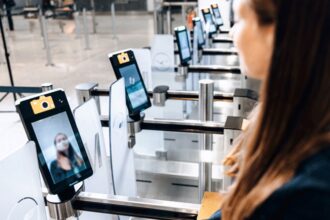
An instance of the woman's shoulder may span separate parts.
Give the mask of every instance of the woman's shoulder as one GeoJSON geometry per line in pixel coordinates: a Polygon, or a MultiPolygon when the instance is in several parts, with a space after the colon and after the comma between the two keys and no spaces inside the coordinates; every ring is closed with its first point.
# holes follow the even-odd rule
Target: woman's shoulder
{"type": "Polygon", "coordinates": [[[304,161],[302,163],[299,167],[297,171],[295,176],[291,182],[304,186],[305,185],[316,184],[321,186],[322,185],[330,191],[330,146],[329,146],[316,154],[308,158],[304,161]]]}
{"type": "Polygon", "coordinates": [[[312,191],[316,193],[319,192],[324,195],[330,196],[330,146],[303,161],[298,168],[294,177],[286,184],[273,193],[285,193],[290,194],[291,192],[295,194],[296,193],[301,191],[304,192],[312,191]]]}
{"type": "Polygon", "coordinates": [[[330,147],[321,151],[302,162],[292,180],[287,183],[275,191],[256,211],[251,219],[263,219],[261,216],[267,217],[264,219],[295,219],[306,220],[319,219],[321,220],[329,218],[330,214],[330,147]]]}

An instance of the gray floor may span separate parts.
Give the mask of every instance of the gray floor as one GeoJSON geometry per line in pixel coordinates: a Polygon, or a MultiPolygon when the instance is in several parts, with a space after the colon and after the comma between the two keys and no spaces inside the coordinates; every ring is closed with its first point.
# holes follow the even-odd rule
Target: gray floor
{"type": "MultiPolygon", "coordinates": [[[[73,94],[75,85],[84,82],[98,82],[101,87],[108,87],[114,79],[107,57],[108,53],[127,48],[139,48],[149,45],[153,35],[153,23],[152,16],[146,15],[141,15],[137,16],[117,16],[117,32],[116,37],[111,33],[112,27],[110,16],[97,16],[97,34],[89,33],[91,50],[85,50],[84,36],[80,33],[82,28],[82,20],[80,16],[77,36],[75,21],[71,20],[66,21],[48,20],[48,30],[52,59],[54,66],[46,66],[47,61],[42,38],[38,19],[29,20],[19,17],[15,17],[15,32],[7,32],[7,37],[8,45],[11,55],[11,60],[15,84],[22,86],[38,86],[46,82],[51,82],[56,87],[64,88],[70,96],[73,94]],[[59,23],[64,23],[63,32],[62,34],[59,23]]],[[[2,76],[0,78],[0,85],[9,85],[9,80],[7,73],[2,50],[0,50],[0,71],[2,76]]],[[[11,101],[7,100],[0,104],[0,110],[12,109],[11,101]]],[[[90,33],[92,32],[92,27],[91,16],[88,21],[90,33]]]]}

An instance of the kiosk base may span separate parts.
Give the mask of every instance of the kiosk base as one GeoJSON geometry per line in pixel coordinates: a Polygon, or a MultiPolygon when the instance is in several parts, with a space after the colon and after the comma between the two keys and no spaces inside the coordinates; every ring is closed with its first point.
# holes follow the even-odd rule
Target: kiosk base
{"type": "Polygon", "coordinates": [[[47,195],[46,199],[50,217],[56,220],[60,220],[65,219],[72,217],[77,217],[81,214],[76,210],[74,210],[72,205],[72,201],[80,192],[84,190],[84,187],[83,182],[81,182],[56,195],[50,194],[47,195]]]}
{"type": "Polygon", "coordinates": [[[141,130],[141,124],[145,117],[145,115],[143,112],[139,112],[139,113],[133,115],[129,115],[128,122],[128,146],[130,149],[134,147],[136,143],[136,139],[135,134],[140,132],[141,130]]]}

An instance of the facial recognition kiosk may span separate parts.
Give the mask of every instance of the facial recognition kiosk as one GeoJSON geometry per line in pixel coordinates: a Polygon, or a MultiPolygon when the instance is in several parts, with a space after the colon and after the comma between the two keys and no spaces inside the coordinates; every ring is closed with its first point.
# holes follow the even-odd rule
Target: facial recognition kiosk
{"type": "MultiPolygon", "coordinates": [[[[62,90],[55,90],[18,100],[16,105],[29,138],[38,142],[36,146],[32,141],[22,148],[15,150],[6,156],[0,157],[1,193],[6,198],[1,205],[2,209],[0,213],[1,219],[15,220],[19,219],[32,220],[42,220],[46,219],[44,202],[46,197],[50,217],[57,220],[61,220],[80,215],[84,211],[89,212],[120,215],[145,218],[164,219],[196,219],[199,209],[198,205],[192,204],[146,199],[136,197],[134,192],[126,196],[120,195],[116,196],[105,193],[94,193],[96,189],[88,188],[94,192],[83,192],[81,183],[75,184],[75,179],[84,180],[92,174],[86,174],[82,171],[92,166],[87,156],[87,152],[84,148],[82,139],[87,140],[79,132],[68,106],[67,100],[62,90]],[[61,189],[57,195],[51,194],[59,188],[53,180],[59,177],[66,170],[66,180],[60,187],[61,189]],[[38,170],[38,163],[48,189],[43,191],[43,196],[41,192],[40,176],[38,170]],[[57,169],[55,174],[50,168],[50,179],[48,179],[49,163],[52,159],[56,160],[57,169]],[[11,171],[15,166],[15,175],[6,172],[11,171]],[[74,196],[71,190],[64,187],[74,187],[74,196]],[[41,126],[45,131],[41,135],[41,126]],[[53,134],[56,134],[53,141],[53,134]],[[58,115],[63,116],[58,119],[58,115]]],[[[134,188],[135,180],[134,172],[129,172],[125,165],[130,163],[127,160],[127,148],[127,125],[125,126],[127,118],[126,109],[124,80],[122,79],[111,86],[110,97],[114,101],[111,107],[111,117],[108,121],[113,125],[110,134],[114,143],[110,146],[113,148],[122,149],[123,154],[118,151],[114,152],[115,157],[120,157],[121,163],[111,163],[113,167],[117,166],[117,174],[113,173],[113,177],[123,182],[114,189],[118,192],[125,185],[130,189],[134,188]],[[129,173],[130,182],[122,177],[129,173]]],[[[93,121],[92,115],[98,115],[94,102],[90,99],[85,108],[76,111],[78,116],[82,111],[93,114],[88,116],[93,121]]],[[[107,219],[97,217],[90,215],[90,219],[107,219]]],[[[88,213],[83,213],[80,217],[84,217],[88,213]]],[[[129,219],[129,217],[120,217],[120,219],[129,219]]],[[[97,166],[102,162],[98,161],[97,166]]]]}
{"type": "MultiPolygon", "coordinates": [[[[251,90],[259,92],[260,85],[260,81],[253,79],[249,78],[245,75],[241,74],[241,70],[238,66],[234,67],[229,66],[209,65],[189,65],[189,63],[192,59],[193,55],[190,52],[190,57],[186,51],[191,50],[190,45],[185,43],[188,37],[186,36],[189,34],[185,34],[186,27],[182,26],[176,28],[175,32],[177,40],[178,53],[180,58],[180,64],[177,69],[178,71],[178,75],[186,80],[188,73],[196,73],[223,74],[227,74],[229,73],[239,75],[240,78],[239,83],[240,84],[239,88],[251,90]]],[[[198,51],[195,47],[192,53],[198,53],[197,58],[200,63],[203,55],[216,55],[212,53],[218,51],[215,47],[207,50],[214,51],[209,54],[209,52],[205,53],[205,49],[203,47],[203,40],[204,32],[199,18],[195,18],[194,22],[195,26],[194,28],[197,32],[198,37],[194,37],[194,40],[197,40],[197,45],[198,51]]],[[[237,55],[237,53],[230,49],[222,55],[237,55]]],[[[207,43],[207,37],[205,41],[207,43]]]]}
{"type": "MultiPolygon", "coordinates": [[[[146,95],[142,94],[142,86],[136,81],[142,81],[140,77],[135,77],[140,67],[133,62],[129,62],[135,60],[134,53],[129,54],[127,50],[113,53],[109,57],[114,69],[117,78],[121,79],[121,84],[119,80],[110,88],[110,92],[107,90],[98,89],[97,87],[89,88],[88,91],[80,91],[87,96],[81,98],[81,103],[93,97],[102,96],[106,96],[110,97],[110,111],[108,116],[102,116],[102,126],[111,128],[112,132],[118,130],[118,134],[110,133],[110,139],[117,138],[119,144],[112,144],[117,141],[111,141],[111,149],[117,146],[121,146],[113,155],[117,155],[121,154],[118,150],[121,149],[128,152],[133,152],[128,148],[134,146],[133,137],[142,130],[146,130],[172,132],[187,132],[207,134],[224,134],[227,128],[222,127],[224,124],[210,121],[206,122],[202,121],[203,117],[201,115],[201,120],[195,120],[155,119],[147,119],[140,115],[140,118],[136,117],[131,117],[127,120],[129,113],[133,112],[132,107],[136,109],[146,104],[145,99],[162,100],[161,96],[165,100],[169,99],[182,100],[198,100],[203,111],[212,112],[207,110],[213,106],[213,100],[225,100],[233,102],[233,98],[221,93],[215,92],[211,89],[206,89],[203,87],[211,88],[213,83],[208,80],[202,83],[200,93],[197,92],[173,91],[166,90],[166,92],[155,93],[146,91],[146,95]],[[138,99],[134,101],[139,101],[136,105],[124,99],[134,97],[134,93],[138,91],[138,99]],[[137,65],[133,68],[131,68],[127,71],[120,70],[128,67],[132,64],[137,65]],[[117,92],[113,92],[116,88],[122,88],[117,92]],[[119,130],[128,131],[126,135],[119,130]],[[126,143],[120,142],[120,140],[125,140],[126,143]],[[127,55],[124,60],[124,55],[127,55]],[[123,124],[126,124],[126,129],[123,124]],[[117,63],[113,62],[117,60],[117,63]]],[[[133,163],[131,167],[136,166],[137,171],[147,168],[149,172],[155,172],[161,170],[159,175],[168,175],[172,166],[171,161],[179,163],[180,159],[179,155],[170,150],[159,157],[163,165],[157,162],[158,155],[155,155],[155,163],[161,167],[145,167],[141,167],[141,158],[133,163]]],[[[127,162],[130,154],[128,153],[124,156],[117,156],[111,160],[119,159],[127,162]]],[[[123,174],[130,172],[124,171],[114,175],[112,179],[123,179],[123,174]]],[[[232,137],[229,135],[225,139],[228,143],[223,143],[229,150],[232,137]]],[[[189,149],[177,149],[177,152],[189,152],[193,150],[190,142],[189,149]]],[[[198,145],[194,152],[194,159],[198,154],[198,145]]],[[[125,162],[117,164],[117,170],[121,170],[120,167],[125,162]]],[[[131,181],[133,185],[134,177],[130,181],[128,175],[126,182],[131,181]]],[[[196,180],[198,177],[198,169],[196,169],[196,180]]],[[[209,171],[206,180],[211,177],[209,171]]],[[[222,179],[222,177],[216,177],[216,181],[222,179]]],[[[234,128],[228,124],[228,129],[234,128]]],[[[140,111],[144,111],[143,107],[140,111]]],[[[240,127],[236,130],[240,131],[240,127]]]]}
{"type": "MultiPolygon", "coordinates": [[[[188,73],[205,73],[220,74],[229,73],[236,74],[240,74],[241,72],[239,67],[235,67],[216,65],[190,65],[190,62],[192,59],[191,47],[189,43],[189,39],[186,26],[181,26],[176,28],[175,29],[176,41],[178,49],[178,53],[180,58],[180,64],[177,69],[178,71],[178,76],[185,78],[187,77],[188,73]]],[[[205,37],[203,43],[204,32],[201,25],[200,19],[196,18],[195,21],[195,28],[199,36],[193,39],[198,41],[198,51],[194,51],[194,53],[203,53],[203,46],[205,41],[205,37]]],[[[232,54],[228,50],[228,55],[232,54]]],[[[201,58],[202,54],[199,54],[199,58],[201,58]]]]}
{"type": "Polygon", "coordinates": [[[88,157],[68,103],[64,90],[58,89],[52,91],[21,99],[16,102],[16,106],[29,139],[35,142],[37,147],[37,152],[39,164],[45,183],[51,193],[61,195],[65,200],[70,191],[75,184],[91,176],[93,172],[88,157]]]}
{"type": "MultiPolygon", "coordinates": [[[[40,170],[49,193],[47,197],[51,217],[58,217],[57,207],[69,205],[71,200],[83,189],[82,181],[91,176],[93,172],[89,159],[69,105],[66,95],[62,89],[57,89],[21,99],[16,101],[16,107],[28,137],[30,140],[35,142],[37,151],[36,153],[38,160],[40,170]]],[[[65,214],[71,216],[72,210],[65,214]]]]}
{"type": "Polygon", "coordinates": [[[222,17],[220,11],[218,4],[212,4],[211,7],[212,13],[214,17],[215,23],[217,27],[218,30],[221,26],[223,26],[224,25],[222,17]]]}
{"type": "Polygon", "coordinates": [[[197,32],[198,48],[201,49],[202,49],[206,42],[205,41],[205,36],[204,36],[205,34],[202,22],[200,18],[199,17],[195,17],[193,20],[193,24],[195,29],[199,32],[197,32]]]}
{"type": "Polygon", "coordinates": [[[122,52],[115,54],[110,54],[108,55],[114,71],[117,78],[118,79],[124,78],[125,84],[126,98],[126,102],[130,117],[134,120],[139,120],[141,117],[140,113],[147,108],[151,107],[151,103],[149,98],[147,94],[147,91],[134,55],[133,51],[129,50],[128,51],[122,52]]]}
{"type": "MultiPolygon", "coordinates": [[[[186,31],[187,33],[187,29],[184,25],[179,27],[175,28],[176,42],[178,49],[175,53],[179,55],[180,59],[180,64],[177,70],[179,75],[185,75],[189,72],[190,73],[200,73],[202,72],[218,74],[227,73],[240,74],[241,72],[239,66],[232,66],[210,65],[191,65],[186,69],[182,70],[181,66],[188,66],[189,62],[192,58],[191,47],[190,43],[189,34],[183,32],[186,31]],[[190,48],[190,53],[187,52],[190,48]],[[189,43],[187,43],[187,38],[189,43]]],[[[198,53],[200,58],[205,55],[207,56],[222,55],[237,55],[237,51],[230,49],[226,49],[210,48],[204,49],[203,47],[208,45],[210,41],[205,35],[208,36],[207,31],[205,32],[200,18],[196,17],[193,21],[194,25],[194,29],[196,32],[197,38],[195,35],[193,40],[197,39],[198,51],[192,51],[198,53]]]]}
{"type": "Polygon", "coordinates": [[[213,17],[209,8],[205,8],[201,10],[203,11],[202,12],[205,24],[206,30],[206,31],[208,34],[209,38],[210,38],[215,34],[217,33],[217,27],[213,19],[213,17]]]}
{"type": "Polygon", "coordinates": [[[190,46],[188,34],[187,30],[185,26],[181,26],[174,29],[177,40],[177,42],[179,50],[180,64],[183,66],[188,66],[190,61],[192,60],[191,48],[190,46]]]}

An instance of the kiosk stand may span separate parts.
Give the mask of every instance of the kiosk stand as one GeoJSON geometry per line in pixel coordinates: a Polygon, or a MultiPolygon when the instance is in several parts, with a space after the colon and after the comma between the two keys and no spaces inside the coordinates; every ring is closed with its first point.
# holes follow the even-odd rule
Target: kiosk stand
{"type": "Polygon", "coordinates": [[[188,69],[189,65],[187,64],[188,65],[183,65],[181,64],[178,66],[177,79],[185,80],[187,78],[188,74],[188,69]]]}
{"type": "Polygon", "coordinates": [[[139,112],[141,113],[134,115],[130,115],[127,122],[128,122],[128,147],[131,149],[135,146],[136,142],[136,138],[135,134],[140,132],[142,130],[141,125],[141,124],[145,117],[145,115],[143,112],[139,112]]]}
{"type": "Polygon", "coordinates": [[[46,199],[50,217],[56,220],[64,220],[71,217],[78,217],[81,213],[78,211],[73,209],[72,201],[78,194],[84,190],[84,186],[83,182],[81,182],[64,191],[60,194],[55,195],[51,194],[46,195],[46,199]]]}

